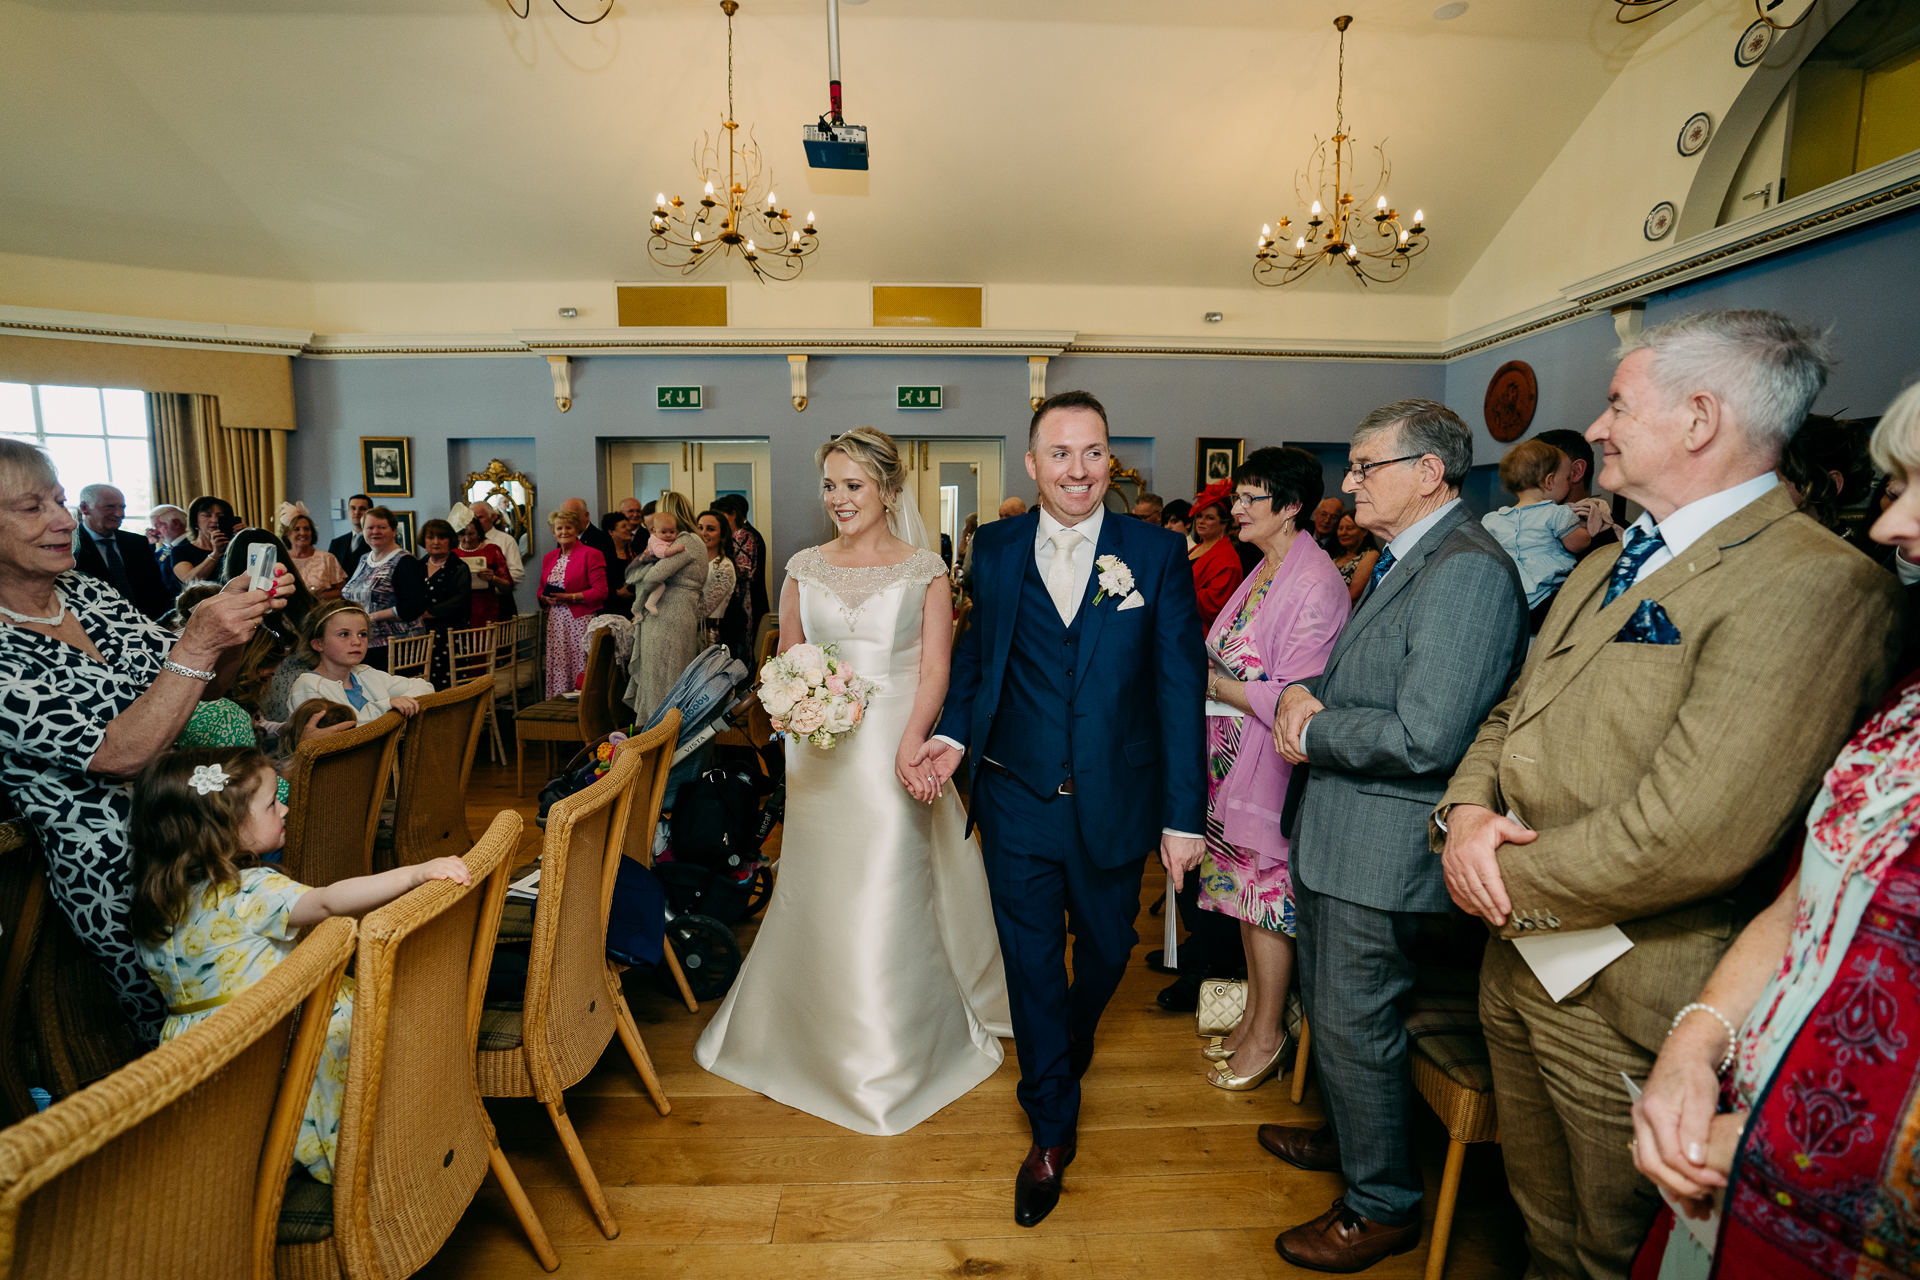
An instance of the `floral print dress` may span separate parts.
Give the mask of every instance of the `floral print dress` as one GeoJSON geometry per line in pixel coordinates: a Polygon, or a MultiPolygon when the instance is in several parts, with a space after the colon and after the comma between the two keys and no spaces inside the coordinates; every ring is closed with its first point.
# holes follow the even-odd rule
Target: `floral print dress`
{"type": "MultiPolygon", "coordinates": [[[[1296,933],[1295,906],[1289,871],[1285,864],[1263,875],[1257,871],[1251,857],[1225,838],[1223,822],[1216,812],[1216,798],[1222,784],[1234,768],[1242,742],[1245,717],[1209,716],[1207,720],[1208,805],[1204,854],[1199,873],[1199,906],[1290,936],[1296,933]]],[[[1240,681],[1260,680],[1266,670],[1253,641],[1252,621],[1273,583],[1271,578],[1253,589],[1218,642],[1219,655],[1240,681]]]]}
{"type": "MultiPolygon", "coordinates": [[[[135,941],[140,960],[163,995],[169,1014],[161,1030],[161,1042],[169,1041],[209,1016],[275,968],[296,946],[299,931],[290,921],[291,910],[308,888],[267,866],[243,869],[238,887],[201,884],[191,892],[185,920],[159,945],[135,941]]],[[[331,1184],[350,1040],[354,987],[353,978],[345,977],[335,1000],[320,1060],[295,1148],[295,1158],[319,1182],[331,1184]]]]}
{"type": "MultiPolygon", "coordinates": [[[[548,609],[547,658],[545,696],[550,699],[580,688],[586,665],[588,617],[575,617],[570,606],[556,604],[548,609]]],[[[545,581],[557,591],[565,590],[565,578],[570,554],[558,555],[545,581]]]]}

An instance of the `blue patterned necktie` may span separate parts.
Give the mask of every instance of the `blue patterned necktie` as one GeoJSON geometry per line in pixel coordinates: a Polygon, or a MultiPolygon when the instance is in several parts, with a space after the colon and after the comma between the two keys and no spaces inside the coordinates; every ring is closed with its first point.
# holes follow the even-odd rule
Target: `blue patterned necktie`
{"type": "Polygon", "coordinates": [[[1395,563],[1395,557],[1391,547],[1383,549],[1370,578],[1366,590],[1363,594],[1363,600],[1376,589],[1395,563]]]}
{"type": "Polygon", "coordinates": [[[1612,571],[1602,608],[1610,604],[1633,584],[1641,568],[1654,552],[1665,547],[1663,536],[1657,529],[1650,533],[1642,529],[1633,531],[1624,549],[1617,559],[1612,571]]]}

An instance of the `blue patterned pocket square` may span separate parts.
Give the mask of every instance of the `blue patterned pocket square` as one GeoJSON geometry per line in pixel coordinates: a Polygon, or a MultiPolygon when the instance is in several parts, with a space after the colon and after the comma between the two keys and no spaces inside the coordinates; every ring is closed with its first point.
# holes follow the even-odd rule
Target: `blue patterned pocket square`
{"type": "Polygon", "coordinates": [[[1643,600],[1631,618],[1614,637],[1615,642],[1663,645],[1680,645],[1683,638],[1660,603],[1650,600],[1643,600]]]}

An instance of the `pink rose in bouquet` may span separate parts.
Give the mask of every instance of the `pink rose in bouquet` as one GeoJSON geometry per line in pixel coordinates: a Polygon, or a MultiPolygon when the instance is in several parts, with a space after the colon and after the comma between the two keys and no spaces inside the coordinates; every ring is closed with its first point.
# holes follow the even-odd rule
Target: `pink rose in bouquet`
{"type": "Polygon", "coordinates": [[[760,674],[759,697],[777,732],[797,736],[819,747],[830,748],[860,723],[876,685],[856,675],[847,664],[838,659],[836,646],[798,644],[765,663],[760,674]]]}

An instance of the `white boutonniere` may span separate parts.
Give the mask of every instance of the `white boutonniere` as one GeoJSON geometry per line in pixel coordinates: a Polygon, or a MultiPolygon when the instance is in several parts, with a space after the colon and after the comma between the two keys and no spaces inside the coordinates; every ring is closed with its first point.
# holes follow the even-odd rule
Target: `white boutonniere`
{"type": "Polygon", "coordinates": [[[1100,590],[1091,602],[1096,606],[1109,596],[1119,599],[1129,596],[1134,590],[1134,579],[1130,569],[1118,556],[1106,555],[1096,558],[1100,590]]]}

